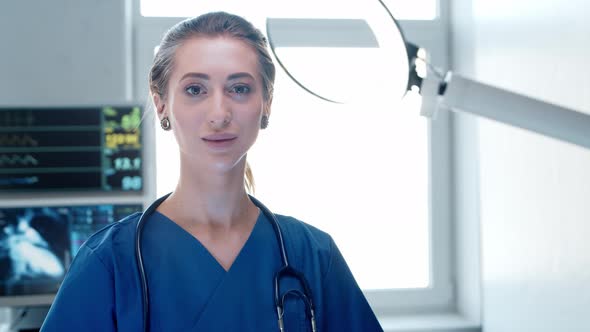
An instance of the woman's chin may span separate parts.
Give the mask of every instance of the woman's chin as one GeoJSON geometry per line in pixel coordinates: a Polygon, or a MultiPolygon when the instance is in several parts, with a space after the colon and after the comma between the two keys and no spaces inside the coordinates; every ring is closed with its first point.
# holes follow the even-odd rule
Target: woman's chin
{"type": "Polygon", "coordinates": [[[245,160],[246,154],[241,156],[231,155],[208,155],[204,156],[202,154],[184,154],[181,159],[185,158],[185,162],[180,162],[193,170],[198,168],[198,171],[213,175],[223,175],[238,171],[238,170],[243,171],[243,163],[245,166],[245,160]]]}
{"type": "Polygon", "coordinates": [[[242,167],[240,167],[240,163],[241,159],[236,160],[234,159],[227,159],[215,158],[215,160],[211,160],[208,166],[209,170],[214,174],[222,175],[238,170],[242,171],[242,167]]]}

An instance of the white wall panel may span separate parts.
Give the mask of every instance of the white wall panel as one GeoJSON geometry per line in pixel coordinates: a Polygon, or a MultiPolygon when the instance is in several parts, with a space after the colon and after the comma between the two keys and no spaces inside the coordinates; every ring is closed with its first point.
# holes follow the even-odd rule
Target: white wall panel
{"type": "MultiPolygon", "coordinates": [[[[457,159],[473,158],[480,163],[477,167],[479,183],[479,220],[471,221],[481,223],[482,253],[483,330],[487,332],[530,331],[590,331],[590,320],[586,312],[590,304],[590,245],[588,239],[590,235],[590,150],[491,121],[478,119],[461,122],[456,128],[458,136],[477,143],[477,149],[472,149],[457,159]]],[[[475,79],[590,114],[590,66],[587,59],[590,54],[590,24],[587,19],[590,3],[584,0],[562,2],[554,0],[497,1],[473,0],[456,2],[468,10],[455,11],[453,35],[453,69],[475,79]]],[[[461,177],[469,176],[456,172],[461,177]]]]}
{"type": "Polygon", "coordinates": [[[131,30],[126,7],[128,1],[120,0],[54,0],[50,1],[34,0],[11,0],[2,2],[0,13],[0,105],[60,105],[101,104],[130,102],[132,97],[131,77],[128,64],[131,58],[131,46],[129,42],[131,30]]]}

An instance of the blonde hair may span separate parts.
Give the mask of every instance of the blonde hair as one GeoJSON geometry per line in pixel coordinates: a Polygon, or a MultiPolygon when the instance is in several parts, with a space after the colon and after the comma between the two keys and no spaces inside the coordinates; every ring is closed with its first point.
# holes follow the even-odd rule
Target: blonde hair
{"type": "Polygon", "coordinates": [[[247,191],[251,194],[255,194],[255,185],[252,170],[248,162],[246,162],[245,171],[245,187],[247,191]]]}
{"type": "MultiPolygon", "coordinates": [[[[262,82],[263,99],[269,109],[272,100],[275,76],[275,68],[267,46],[268,42],[262,33],[249,22],[242,17],[224,12],[212,12],[182,21],[170,28],[163,38],[153,61],[149,76],[149,86],[152,93],[157,93],[162,100],[166,99],[168,82],[173,68],[174,55],[177,49],[184,41],[195,36],[227,36],[241,40],[253,47],[257,54],[262,82]]],[[[253,173],[250,165],[246,161],[244,185],[247,191],[253,194],[255,189],[253,173]]]]}

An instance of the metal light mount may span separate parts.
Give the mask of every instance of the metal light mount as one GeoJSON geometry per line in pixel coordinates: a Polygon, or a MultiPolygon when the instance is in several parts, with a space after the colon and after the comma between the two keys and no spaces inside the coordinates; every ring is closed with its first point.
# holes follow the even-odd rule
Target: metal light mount
{"type": "Polygon", "coordinates": [[[408,58],[409,68],[407,91],[411,91],[413,86],[420,88],[422,86],[423,78],[418,71],[417,67],[417,63],[420,59],[418,55],[420,48],[416,45],[410,42],[406,42],[406,50],[408,58]]]}
{"type": "Polygon", "coordinates": [[[421,93],[423,100],[421,114],[434,119],[437,111],[441,107],[452,111],[468,113],[531,131],[590,149],[590,115],[519,94],[500,88],[478,82],[449,71],[442,79],[436,75],[428,75],[422,80],[421,93]]]}
{"type": "MultiPolygon", "coordinates": [[[[374,101],[385,96],[391,102],[402,99],[408,90],[418,86],[422,97],[422,115],[434,120],[439,107],[458,112],[466,112],[579,145],[590,149],[590,115],[528,97],[469,79],[451,71],[444,74],[431,67],[419,54],[419,47],[406,41],[400,26],[382,1],[363,3],[363,7],[355,7],[346,14],[358,18],[327,19],[267,18],[267,33],[272,51],[279,64],[296,83],[307,91],[324,100],[339,103],[374,101]],[[422,60],[428,69],[426,75],[420,75],[418,65],[422,60]],[[346,100],[350,96],[357,97],[357,100],[346,100]]],[[[340,10],[343,5],[335,5],[331,10],[340,10]]]]}

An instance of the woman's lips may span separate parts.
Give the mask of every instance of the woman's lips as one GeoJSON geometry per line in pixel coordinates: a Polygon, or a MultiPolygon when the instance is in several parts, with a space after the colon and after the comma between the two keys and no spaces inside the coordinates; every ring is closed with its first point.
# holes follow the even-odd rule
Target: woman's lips
{"type": "Polygon", "coordinates": [[[218,150],[220,149],[224,149],[231,146],[235,141],[237,137],[233,136],[235,137],[229,138],[215,139],[203,138],[204,142],[211,148],[218,150]]]}
{"type": "Polygon", "coordinates": [[[214,141],[227,140],[234,139],[238,136],[237,135],[229,133],[214,133],[216,134],[212,134],[202,137],[205,140],[210,141],[214,141]]]}

